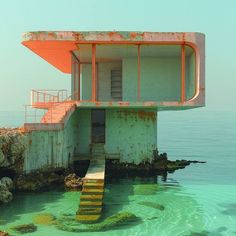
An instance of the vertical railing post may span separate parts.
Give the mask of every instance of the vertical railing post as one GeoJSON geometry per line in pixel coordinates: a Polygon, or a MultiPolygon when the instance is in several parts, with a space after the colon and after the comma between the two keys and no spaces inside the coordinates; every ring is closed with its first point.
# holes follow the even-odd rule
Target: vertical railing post
{"type": "Polygon", "coordinates": [[[27,123],[27,105],[25,105],[25,123],[27,123]]]}
{"type": "Polygon", "coordinates": [[[181,102],[184,103],[186,98],[185,87],[185,46],[184,43],[181,47],[181,102]]]}
{"type": "Polygon", "coordinates": [[[74,85],[73,94],[73,100],[76,100],[76,60],[74,59],[74,55],[72,58],[73,58],[73,65],[72,63],[73,67],[73,87],[74,85]]]}
{"type": "Polygon", "coordinates": [[[140,86],[141,82],[140,79],[141,81],[140,72],[140,44],[138,44],[138,101],[140,101],[140,95],[141,97],[140,90],[140,86]]]}
{"type": "Polygon", "coordinates": [[[34,101],[34,90],[31,90],[31,105],[33,105],[34,101]]]}
{"type": "Polygon", "coordinates": [[[78,95],[77,96],[77,100],[80,100],[80,63],[78,63],[78,87],[77,91],[78,95]]]}
{"type": "Polygon", "coordinates": [[[97,87],[96,84],[97,80],[96,82],[96,44],[92,44],[92,101],[96,101],[97,100],[96,87],[97,87]]]}
{"type": "Polygon", "coordinates": [[[34,109],[34,121],[36,124],[36,111],[38,110],[34,109]]]}

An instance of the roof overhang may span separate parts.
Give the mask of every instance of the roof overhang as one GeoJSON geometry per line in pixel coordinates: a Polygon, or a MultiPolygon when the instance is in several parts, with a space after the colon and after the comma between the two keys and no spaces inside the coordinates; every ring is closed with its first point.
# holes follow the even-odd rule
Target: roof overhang
{"type": "Polygon", "coordinates": [[[61,71],[65,73],[71,73],[71,51],[76,50],[78,44],[90,43],[103,44],[162,44],[166,45],[171,44],[185,44],[190,46],[195,47],[201,46],[202,42],[204,42],[204,34],[198,33],[172,33],[150,32],[122,32],[110,31],[106,32],[102,31],[81,32],[67,31],[40,31],[36,32],[28,32],[23,35],[23,39],[22,44],[28,48],[48,62],[61,71]]]}

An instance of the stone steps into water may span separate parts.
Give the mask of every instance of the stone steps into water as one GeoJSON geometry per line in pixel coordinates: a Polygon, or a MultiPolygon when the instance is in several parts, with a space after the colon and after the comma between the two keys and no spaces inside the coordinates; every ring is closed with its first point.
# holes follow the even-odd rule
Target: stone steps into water
{"type": "Polygon", "coordinates": [[[85,208],[81,208],[78,212],[79,215],[90,215],[90,214],[92,215],[97,214],[101,214],[102,210],[102,207],[98,207],[90,208],[92,207],[88,208],[84,207],[85,208]]]}
{"type": "Polygon", "coordinates": [[[80,198],[79,210],[78,210],[76,218],[78,222],[85,223],[89,223],[98,221],[100,219],[102,211],[104,191],[105,164],[105,154],[97,156],[98,155],[94,155],[90,161],[90,165],[88,169],[87,173],[83,180],[83,186],[80,198]]]}
{"type": "Polygon", "coordinates": [[[103,195],[102,194],[92,195],[88,194],[90,195],[81,195],[80,199],[83,200],[90,200],[90,201],[94,200],[94,201],[98,200],[102,200],[103,199],[103,195]]]}

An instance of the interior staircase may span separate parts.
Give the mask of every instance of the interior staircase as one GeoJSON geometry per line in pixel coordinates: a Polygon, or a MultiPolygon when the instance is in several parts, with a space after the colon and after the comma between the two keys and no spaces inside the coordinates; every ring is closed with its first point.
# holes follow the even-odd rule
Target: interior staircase
{"type": "Polygon", "coordinates": [[[105,166],[105,156],[103,144],[96,145],[94,143],[91,147],[91,151],[92,155],[87,173],[83,180],[84,181],[82,190],[80,198],[79,211],[78,209],[76,218],[79,222],[84,223],[90,223],[98,221],[101,217],[103,204],[104,188],[105,166]]]}

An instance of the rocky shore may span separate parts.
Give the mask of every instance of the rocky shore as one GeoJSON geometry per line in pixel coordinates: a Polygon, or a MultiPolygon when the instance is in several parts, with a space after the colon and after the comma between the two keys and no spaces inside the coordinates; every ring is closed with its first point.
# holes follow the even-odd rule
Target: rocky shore
{"type": "Polygon", "coordinates": [[[0,128],[0,203],[6,203],[11,201],[13,197],[12,192],[10,192],[14,190],[15,186],[14,182],[15,176],[19,175],[23,170],[23,163],[24,159],[23,155],[25,148],[25,137],[18,128],[0,128]]]}
{"type": "Polygon", "coordinates": [[[146,161],[139,163],[141,164],[127,163],[121,162],[117,160],[107,160],[106,165],[106,174],[113,176],[131,176],[136,175],[140,176],[161,175],[165,177],[166,177],[168,173],[172,173],[178,169],[182,169],[191,164],[201,163],[205,163],[204,161],[190,160],[176,160],[174,161],[168,160],[167,153],[163,153],[159,154],[158,150],[154,150],[153,153],[153,158],[151,162],[146,161]]]}
{"type": "MultiPolygon", "coordinates": [[[[24,155],[24,151],[27,146],[26,137],[24,133],[23,134],[19,128],[0,128],[0,203],[7,203],[13,199],[12,191],[43,191],[55,186],[63,186],[64,184],[66,190],[81,190],[83,182],[82,177],[84,176],[77,176],[76,168],[68,169],[61,168],[47,167],[41,169],[27,174],[23,172],[24,155]]],[[[177,160],[173,161],[169,160],[166,153],[159,154],[158,150],[153,150],[153,157],[151,161],[144,161],[138,165],[133,163],[125,163],[118,160],[106,160],[106,176],[116,176],[121,177],[125,175],[135,175],[139,176],[160,175],[166,177],[168,173],[174,172],[176,170],[184,168],[192,163],[202,163],[204,162],[185,160],[177,160]]],[[[88,163],[85,165],[79,164],[80,173],[85,173],[88,167],[88,163]]]]}

